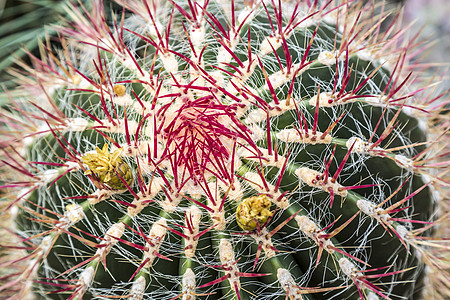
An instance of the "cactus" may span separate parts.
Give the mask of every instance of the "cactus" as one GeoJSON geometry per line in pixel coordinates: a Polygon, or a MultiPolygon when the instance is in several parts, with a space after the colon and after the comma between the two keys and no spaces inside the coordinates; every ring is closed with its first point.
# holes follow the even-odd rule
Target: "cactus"
{"type": "Polygon", "coordinates": [[[14,297],[39,297],[53,299],[398,299],[443,298],[449,296],[448,245],[445,235],[446,209],[444,205],[447,161],[444,143],[448,140],[444,110],[446,95],[419,76],[424,67],[414,60],[427,46],[406,36],[410,29],[384,22],[388,13],[382,4],[365,5],[362,1],[205,1],[115,0],[125,8],[114,15],[116,21],[107,25],[103,1],[93,1],[93,6],[70,5],[71,21],[60,27],[60,54],[33,59],[33,66],[16,73],[20,88],[29,96],[15,99],[1,112],[5,127],[2,144],[4,225],[9,222],[8,241],[2,241],[2,293],[14,297]]]}

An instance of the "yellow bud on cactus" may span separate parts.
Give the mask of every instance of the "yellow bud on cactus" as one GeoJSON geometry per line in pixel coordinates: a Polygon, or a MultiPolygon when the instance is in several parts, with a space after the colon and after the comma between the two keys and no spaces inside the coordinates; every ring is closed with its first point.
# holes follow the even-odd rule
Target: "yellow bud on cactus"
{"type": "Polygon", "coordinates": [[[260,196],[255,196],[244,199],[239,205],[236,211],[236,220],[238,225],[244,230],[248,231],[252,231],[264,225],[267,221],[273,214],[270,210],[271,203],[266,195],[258,195],[260,196]]]}
{"type": "Polygon", "coordinates": [[[111,189],[118,190],[126,189],[126,186],[123,181],[124,181],[130,186],[132,185],[133,179],[132,171],[128,164],[120,158],[121,149],[118,149],[111,153],[108,150],[108,146],[106,143],[101,150],[98,146],[95,153],[88,153],[82,156],[82,161],[90,168],[85,173],[85,175],[95,175],[101,181],[110,187],[111,189]]]}
{"type": "Polygon", "coordinates": [[[126,87],[124,85],[118,84],[120,85],[116,85],[113,87],[114,93],[118,96],[124,96],[126,93],[126,87]]]}

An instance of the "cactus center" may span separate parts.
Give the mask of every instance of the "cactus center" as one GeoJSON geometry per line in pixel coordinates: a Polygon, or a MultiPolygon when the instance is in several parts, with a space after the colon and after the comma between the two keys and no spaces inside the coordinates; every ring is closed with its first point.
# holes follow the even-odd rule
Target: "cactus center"
{"type": "Polygon", "coordinates": [[[232,175],[228,166],[231,160],[234,145],[242,135],[248,131],[240,122],[235,113],[235,107],[222,104],[212,90],[200,96],[194,96],[194,93],[188,93],[178,96],[170,103],[160,108],[158,117],[162,125],[161,137],[164,142],[164,148],[163,159],[167,159],[177,164],[179,174],[185,179],[191,179],[195,182],[202,182],[213,176],[225,182],[230,182],[232,175]]]}

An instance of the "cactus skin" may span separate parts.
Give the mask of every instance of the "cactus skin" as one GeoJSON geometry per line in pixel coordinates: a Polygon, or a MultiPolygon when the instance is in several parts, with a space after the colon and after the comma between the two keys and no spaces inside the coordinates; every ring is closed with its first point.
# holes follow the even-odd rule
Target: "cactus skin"
{"type": "MultiPolygon", "coordinates": [[[[15,239],[23,244],[22,252],[2,262],[1,266],[20,270],[7,278],[0,290],[15,297],[38,296],[59,299],[126,298],[135,299],[375,299],[420,298],[420,290],[426,284],[432,287],[436,299],[448,296],[448,262],[445,255],[448,245],[434,226],[446,220],[439,191],[446,183],[441,170],[449,166],[441,146],[448,138],[438,102],[433,88],[412,90],[411,84],[427,84],[407,74],[420,67],[408,64],[411,49],[420,44],[399,39],[402,34],[393,24],[388,35],[380,33],[381,15],[373,20],[373,7],[354,2],[275,1],[116,1],[127,9],[111,28],[105,24],[100,0],[88,10],[72,6],[74,20],[58,30],[64,33],[62,57],[35,60],[34,78],[21,78],[24,90],[31,91],[27,99],[15,99],[15,105],[1,114],[8,127],[4,158],[6,200],[5,211],[15,217],[15,239]],[[239,204],[254,196],[244,204],[271,201],[270,212],[259,207],[262,217],[248,226],[235,222],[239,204]]],[[[3,251],[18,251],[7,245],[3,251]]]]}

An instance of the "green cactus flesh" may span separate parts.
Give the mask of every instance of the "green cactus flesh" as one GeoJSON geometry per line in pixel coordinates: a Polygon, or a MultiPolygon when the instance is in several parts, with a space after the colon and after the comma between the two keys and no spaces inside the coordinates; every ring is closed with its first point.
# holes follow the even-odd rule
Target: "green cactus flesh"
{"type": "Polygon", "coordinates": [[[128,299],[360,299],[417,298],[426,276],[424,248],[416,241],[428,235],[435,209],[434,184],[440,180],[426,165],[433,148],[426,143],[432,136],[425,120],[433,113],[426,111],[427,99],[418,99],[406,70],[407,47],[395,49],[397,34],[380,34],[381,17],[373,21],[372,8],[353,3],[310,4],[306,1],[211,1],[124,1],[125,12],[107,31],[98,2],[89,19],[80,8],[74,7],[74,21],[61,30],[71,42],[61,44],[66,48],[60,59],[52,56],[40,63],[46,73],[36,75],[41,91],[28,99],[20,110],[27,133],[16,148],[29,163],[18,170],[28,183],[13,204],[18,207],[17,228],[28,253],[23,255],[30,262],[24,273],[34,294],[53,299],[104,299],[124,297],[128,299]]]}

